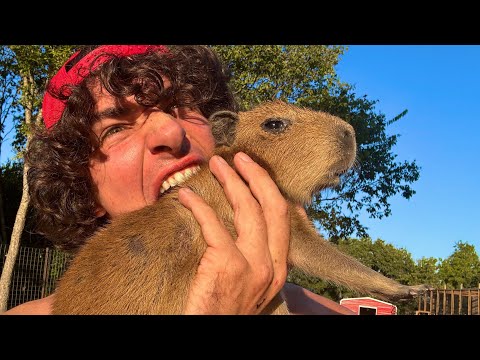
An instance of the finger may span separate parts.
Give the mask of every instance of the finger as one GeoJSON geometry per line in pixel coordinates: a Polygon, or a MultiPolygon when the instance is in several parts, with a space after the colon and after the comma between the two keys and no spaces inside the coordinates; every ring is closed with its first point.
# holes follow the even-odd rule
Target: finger
{"type": "Polygon", "coordinates": [[[220,156],[213,156],[210,161],[210,169],[222,186],[226,196],[234,211],[234,225],[237,232],[237,238],[236,245],[251,262],[258,263],[259,261],[264,262],[269,253],[268,248],[266,226],[260,206],[248,187],[235,170],[231,167],[220,156]]]}
{"type": "Polygon", "coordinates": [[[288,204],[280,192],[277,186],[270,176],[267,171],[260,166],[244,153],[238,153],[234,158],[235,167],[242,177],[247,182],[252,193],[261,206],[266,224],[269,250],[272,257],[275,275],[274,284],[275,289],[280,290],[286,278],[287,272],[287,263],[290,235],[290,216],[288,204]]]}
{"type": "Polygon", "coordinates": [[[230,234],[218,217],[214,210],[207,204],[203,198],[196,194],[190,189],[185,187],[180,189],[179,188],[178,197],[181,204],[191,211],[194,217],[199,224],[204,238],[208,246],[217,248],[224,247],[231,247],[236,249],[234,242],[230,234]]]}
{"type": "MultiPolygon", "coordinates": [[[[273,211],[276,205],[287,204],[271,179],[267,172],[250,159],[247,167],[253,167],[261,178],[257,181],[268,183],[265,188],[272,187],[277,193],[273,195],[277,203],[270,206],[268,199],[264,201],[270,209],[269,221],[270,225],[267,225],[266,220],[257,200],[252,194],[251,190],[232,168],[222,163],[212,161],[211,168],[224,189],[227,197],[234,208],[236,221],[235,226],[239,234],[236,242],[237,246],[251,265],[254,276],[252,287],[258,296],[257,311],[261,311],[281,289],[286,279],[287,270],[286,261],[288,251],[289,225],[284,223],[289,221],[288,215],[276,222],[272,219],[278,214],[273,211]],[[245,201],[249,206],[247,212],[242,212],[242,205],[245,201]],[[276,226],[277,222],[281,225],[279,229],[273,229],[271,225],[276,226]],[[244,229],[252,230],[247,235],[244,229]],[[276,238],[270,242],[269,236],[276,238]]],[[[284,209],[279,212],[289,212],[284,209]]]]}

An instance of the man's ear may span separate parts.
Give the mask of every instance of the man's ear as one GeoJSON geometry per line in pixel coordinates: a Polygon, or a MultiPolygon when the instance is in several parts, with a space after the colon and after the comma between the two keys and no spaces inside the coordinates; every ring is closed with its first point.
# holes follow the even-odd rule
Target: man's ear
{"type": "Polygon", "coordinates": [[[98,218],[102,217],[103,216],[107,213],[105,209],[102,207],[98,205],[97,206],[95,209],[95,217],[98,218]]]}
{"type": "Polygon", "coordinates": [[[213,135],[217,146],[223,145],[227,146],[231,146],[234,142],[236,131],[236,126],[239,119],[238,114],[230,111],[218,111],[211,115],[209,119],[211,126],[213,135]]]}

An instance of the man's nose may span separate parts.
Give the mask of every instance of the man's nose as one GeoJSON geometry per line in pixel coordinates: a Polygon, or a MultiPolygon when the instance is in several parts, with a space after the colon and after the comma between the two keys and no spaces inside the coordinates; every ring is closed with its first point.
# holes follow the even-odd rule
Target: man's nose
{"type": "Polygon", "coordinates": [[[171,115],[162,113],[151,116],[148,121],[146,140],[146,145],[149,151],[153,154],[163,153],[167,152],[177,157],[185,156],[190,151],[190,142],[186,136],[186,132],[179,121],[171,115]]]}

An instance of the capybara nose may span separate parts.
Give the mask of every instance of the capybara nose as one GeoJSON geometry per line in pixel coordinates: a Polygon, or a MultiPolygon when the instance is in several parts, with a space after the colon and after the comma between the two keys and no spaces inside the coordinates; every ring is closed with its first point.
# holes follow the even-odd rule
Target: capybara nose
{"type": "Polygon", "coordinates": [[[341,139],[346,146],[355,146],[355,132],[353,127],[349,124],[345,122],[342,125],[338,130],[340,139],[341,139]]]}

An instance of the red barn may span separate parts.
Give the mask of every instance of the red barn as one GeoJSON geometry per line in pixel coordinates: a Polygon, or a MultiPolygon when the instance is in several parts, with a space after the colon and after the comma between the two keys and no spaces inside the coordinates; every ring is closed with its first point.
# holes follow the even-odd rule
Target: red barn
{"type": "Polygon", "coordinates": [[[345,298],[340,300],[340,305],[346,307],[354,312],[359,315],[397,315],[397,307],[394,305],[384,301],[379,300],[369,297],[360,297],[358,298],[345,298]]]}

